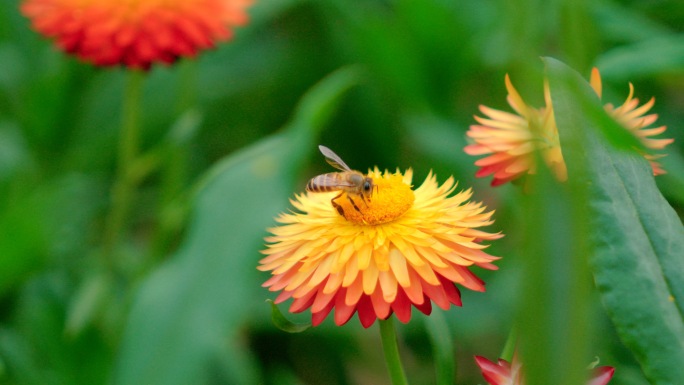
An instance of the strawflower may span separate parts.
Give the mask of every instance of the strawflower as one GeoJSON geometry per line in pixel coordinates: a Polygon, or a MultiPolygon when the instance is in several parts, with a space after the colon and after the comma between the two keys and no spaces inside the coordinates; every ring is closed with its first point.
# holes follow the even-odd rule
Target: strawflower
{"type": "MultiPolygon", "coordinates": [[[[476,161],[475,165],[480,167],[475,176],[482,177],[493,176],[492,186],[500,185],[536,172],[534,152],[539,151],[542,159],[559,181],[565,181],[567,177],[567,169],[563,158],[548,85],[544,85],[545,106],[541,108],[534,108],[527,105],[512,84],[507,74],[504,81],[508,92],[507,100],[515,113],[498,110],[481,105],[479,109],[485,117],[473,116],[479,124],[470,126],[467,136],[474,142],[463,149],[468,155],[488,155],[476,161]]],[[[644,115],[651,109],[655,102],[653,98],[646,104],[639,106],[639,100],[633,97],[634,89],[630,82],[630,92],[624,103],[618,108],[609,103],[604,108],[615,120],[641,140],[646,149],[661,150],[674,139],[655,139],[651,136],[662,134],[667,127],[648,128],[658,119],[656,114],[644,115]]],[[[591,86],[600,98],[602,93],[600,75],[598,69],[594,68],[591,75],[591,86]]],[[[655,160],[664,155],[643,154],[650,163],[655,176],[666,172],[655,160]]]]}
{"type": "MultiPolygon", "coordinates": [[[[524,385],[521,363],[517,360],[517,356],[514,356],[512,363],[502,359],[498,359],[497,363],[492,362],[485,358],[480,356],[475,356],[475,360],[480,369],[485,380],[491,385],[524,385]]],[[[604,366],[593,369],[592,377],[587,383],[587,385],[607,385],[614,373],[615,369],[609,366],[604,366]]]]}
{"type": "Polygon", "coordinates": [[[484,282],[468,269],[473,265],[492,270],[498,269],[491,262],[500,259],[486,253],[480,241],[499,239],[503,234],[489,233],[476,228],[493,224],[492,215],[482,204],[469,201],[472,193],[469,189],[450,196],[456,187],[452,177],[440,186],[432,172],[418,189],[411,190],[412,172],[381,173],[377,168],[367,174],[373,179],[374,193],[365,204],[359,196],[350,196],[355,201],[356,209],[345,194],[336,200],[344,216],[333,207],[331,200],[339,192],[300,194],[291,202],[300,213],[283,213],[277,219],[281,226],[268,229],[274,235],[266,238],[267,249],[258,269],[271,272],[272,277],[263,284],[271,291],[281,291],[274,302],[281,303],[293,297],[289,311],[296,313],[311,309],[313,326],[320,324],[334,308],[334,323],[344,325],[356,312],[363,327],[369,327],[378,319],[386,320],[394,313],[404,324],[410,320],[412,306],[426,314],[430,314],[433,302],[445,311],[452,305],[461,306],[460,292],[455,283],[475,291],[485,291],[484,282]]]}
{"type": "Polygon", "coordinates": [[[475,177],[485,177],[493,174],[492,186],[497,186],[517,179],[527,174],[533,174],[537,171],[533,152],[539,151],[545,162],[561,182],[567,180],[567,172],[561,151],[558,131],[555,122],[548,85],[545,84],[545,100],[548,107],[537,109],[528,106],[514,87],[508,75],[505,75],[505,84],[508,92],[507,101],[517,114],[493,109],[480,104],[479,110],[487,117],[473,116],[480,125],[472,125],[466,135],[475,142],[463,148],[468,155],[489,155],[478,160],[474,164],[479,167],[475,177]]]}
{"type": "Polygon", "coordinates": [[[97,66],[122,65],[133,68],[148,69],[155,62],[172,63],[180,57],[196,55],[199,51],[211,48],[218,42],[230,39],[232,35],[232,27],[246,24],[248,18],[245,9],[251,4],[252,0],[25,0],[21,5],[21,12],[31,20],[33,29],[54,40],[59,48],[97,66]]]}
{"type": "MultiPolygon", "coordinates": [[[[634,90],[632,83],[628,83],[630,91],[626,100],[621,106],[615,107],[610,103],[605,105],[606,112],[641,140],[645,147],[654,150],[661,150],[674,141],[672,138],[666,139],[655,139],[650,137],[664,133],[667,126],[663,126],[652,128],[647,128],[656,122],[658,115],[654,114],[645,115],[653,106],[655,102],[654,96],[646,103],[640,107],[638,98],[633,98],[634,90]]],[[[590,79],[590,84],[600,99],[602,96],[602,84],[600,74],[598,68],[593,68],[590,79]]],[[[666,155],[663,154],[654,155],[652,154],[644,154],[644,157],[648,160],[651,165],[654,175],[659,175],[667,173],[656,160],[666,155]]]]}

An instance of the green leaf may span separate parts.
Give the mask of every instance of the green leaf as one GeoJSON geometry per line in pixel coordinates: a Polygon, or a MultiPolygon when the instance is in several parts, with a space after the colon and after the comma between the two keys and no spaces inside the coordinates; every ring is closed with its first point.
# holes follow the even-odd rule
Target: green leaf
{"type": "Polygon", "coordinates": [[[593,92],[579,74],[554,59],[545,59],[556,119],[570,178],[578,180],[587,190],[587,202],[591,220],[588,235],[592,243],[591,268],[603,303],[623,342],[634,354],[647,378],[654,384],[675,384],[681,382],[682,364],[684,360],[684,320],[682,312],[684,308],[684,228],[676,213],[657,189],[648,162],[634,152],[619,151],[611,147],[596,134],[601,123],[588,115],[581,100],[588,100],[593,92]]]}
{"type": "MultiPolygon", "coordinates": [[[[643,143],[637,137],[627,130],[608,114],[606,112],[603,106],[598,101],[598,97],[592,89],[590,93],[581,94],[577,84],[571,83],[566,85],[567,91],[573,93],[581,107],[583,115],[588,119],[596,123],[595,125],[596,131],[602,134],[615,147],[625,150],[644,149],[643,143]]],[[[587,84],[584,80],[582,84],[587,84]]],[[[551,103],[554,105],[555,112],[555,103],[551,103]]],[[[570,119],[575,119],[575,116],[570,119]]]]}
{"type": "Polygon", "coordinates": [[[293,183],[307,156],[314,148],[316,135],[327,121],[341,97],[357,80],[355,70],[343,69],[325,78],[303,97],[294,119],[282,133],[262,140],[228,157],[214,167],[200,183],[194,195],[194,213],[187,236],[176,255],[144,281],[134,300],[123,339],[120,356],[114,374],[114,384],[174,385],[207,383],[218,374],[224,383],[248,384],[257,382],[256,373],[239,335],[239,329],[257,313],[266,293],[260,286],[264,278],[255,270],[266,230],[293,192],[293,183]]]}
{"type": "Polygon", "coordinates": [[[304,331],[311,327],[311,323],[301,324],[296,324],[290,321],[284,316],[275,303],[271,300],[267,300],[268,303],[270,303],[272,312],[271,311],[272,320],[273,324],[281,330],[290,333],[299,333],[304,331]]]}

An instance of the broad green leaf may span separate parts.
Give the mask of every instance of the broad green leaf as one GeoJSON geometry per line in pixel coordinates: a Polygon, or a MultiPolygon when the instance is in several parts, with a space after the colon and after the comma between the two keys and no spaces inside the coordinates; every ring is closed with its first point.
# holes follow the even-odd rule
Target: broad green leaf
{"type": "Polygon", "coordinates": [[[271,316],[273,324],[278,328],[283,331],[290,333],[299,333],[304,331],[311,327],[311,323],[301,324],[296,324],[290,321],[284,316],[275,303],[271,300],[267,300],[271,306],[271,316]]]}
{"type": "Polygon", "coordinates": [[[208,383],[210,377],[218,375],[227,383],[246,384],[257,382],[255,371],[239,335],[239,329],[257,313],[268,293],[260,287],[264,278],[256,269],[267,226],[273,225],[273,217],[283,210],[287,198],[292,196],[294,180],[306,157],[315,147],[315,137],[330,116],[341,97],[356,81],[357,73],[351,69],[343,69],[327,77],[304,96],[290,125],[281,133],[262,140],[228,157],[210,170],[194,193],[194,210],[187,236],[176,255],[144,281],[134,300],[123,339],[120,357],[114,375],[114,384],[174,385],[208,383]]]}
{"type": "MultiPolygon", "coordinates": [[[[643,150],[644,146],[637,138],[617,122],[617,121],[607,114],[603,106],[596,102],[598,96],[593,92],[577,100],[581,105],[582,110],[587,119],[596,122],[597,131],[604,135],[607,140],[615,147],[627,150],[639,149],[643,150]]],[[[555,112],[555,102],[554,105],[555,112]]]]}
{"type": "Polygon", "coordinates": [[[601,122],[591,119],[583,107],[593,98],[589,85],[575,72],[556,60],[545,59],[556,118],[570,179],[576,179],[586,187],[590,224],[588,235],[591,242],[591,268],[604,305],[625,345],[633,352],[647,378],[654,384],[680,384],[684,357],[684,320],[682,313],[684,306],[684,227],[672,208],[657,189],[649,166],[642,156],[630,151],[620,151],[609,146],[597,132],[601,122]]]}

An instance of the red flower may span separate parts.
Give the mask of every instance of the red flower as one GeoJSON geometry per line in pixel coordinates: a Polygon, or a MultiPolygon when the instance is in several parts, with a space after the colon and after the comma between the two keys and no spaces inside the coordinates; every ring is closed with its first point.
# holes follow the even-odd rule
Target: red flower
{"type": "Polygon", "coordinates": [[[245,24],[249,20],[245,10],[252,0],[35,0],[25,0],[21,6],[22,13],[31,20],[34,29],[44,35],[55,40],[58,47],[64,51],[75,55],[87,62],[100,66],[124,65],[128,67],[147,69],[155,62],[172,63],[182,56],[195,56],[200,50],[213,48],[216,42],[228,40],[232,35],[231,27],[245,24]]]}

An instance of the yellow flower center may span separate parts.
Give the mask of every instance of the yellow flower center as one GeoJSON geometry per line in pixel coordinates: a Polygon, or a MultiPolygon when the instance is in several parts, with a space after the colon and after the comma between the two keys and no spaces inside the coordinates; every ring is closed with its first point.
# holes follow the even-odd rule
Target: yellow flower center
{"type": "Polygon", "coordinates": [[[409,185],[403,182],[403,178],[399,173],[388,177],[377,178],[372,179],[374,184],[372,195],[364,201],[362,195],[350,194],[344,194],[335,201],[340,207],[346,219],[357,224],[370,225],[376,225],[386,223],[394,220],[399,217],[409,209],[413,204],[415,198],[414,194],[409,185]],[[354,201],[353,205],[350,199],[354,201]]]}

